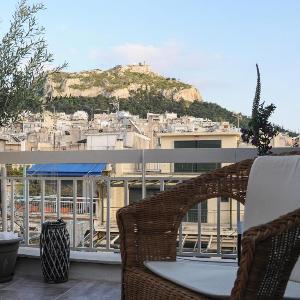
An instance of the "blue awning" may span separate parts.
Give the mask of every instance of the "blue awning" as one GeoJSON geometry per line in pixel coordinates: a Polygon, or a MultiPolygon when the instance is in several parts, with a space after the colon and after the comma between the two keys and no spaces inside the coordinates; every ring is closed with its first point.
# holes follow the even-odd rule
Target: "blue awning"
{"type": "Polygon", "coordinates": [[[103,163],[96,164],[86,163],[62,163],[60,164],[36,164],[31,166],[27,171],[27,175],[51,176],[64,177],[80,177],[85,176],[100,175],[107,165],[103,163]]]}

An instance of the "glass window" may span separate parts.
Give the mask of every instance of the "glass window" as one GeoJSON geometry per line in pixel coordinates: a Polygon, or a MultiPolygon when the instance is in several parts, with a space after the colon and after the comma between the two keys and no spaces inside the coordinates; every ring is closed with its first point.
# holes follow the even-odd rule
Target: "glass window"
{"type": "Polygon", "coordinates": [[[174,148],[221,148],[221,140],[190,140],[188,141],[174,141],[174,148]]]}
{"type": "MultiPolygon", "coordinates": [[[[174,172],[181,173],[193,173],[208,172],[216,169],[220,167],[222,165],[219,163],[175,163],[174,166],[174,172]]],[[[221,140],[191,140],[189,141],[174,141],[174,147],[175,149],[182,148],[221,148],[221,140]]]]}
{"type": "Polygon", "coordinates": [[[221,198],[221,202],[224,202],[225,203],[229,202],[229,198],[227,197],[222,196],[221,198]]]}
{"type": "MultiPolygon", "coordinates": [[[[139,201],[142,200],[142,188],[140,187],[130,187],[129,190],[129,203],[131,204],[139,201]]],[[[158,189],[147,189],[146,194],[147,198],[148,197],[157,193],[161,191],[158,189]]]]}
{"type": "MultiPolygon", "coordinates": [[[[174,172],[183,173],[203,173],[211,171],[221,167],[221,163],[174,163],[174,172]]],[[[189,141],[174,141],[174,149],[183,148],[221,148],[221,140],[191,140],[189,141]]],[[[198,222],[198,213],[197,206],[189,210],[183,221],[188,222],[198,222]]],[[[201,223],[207,223],[207,201],[201,203],[201,223]]]]}
{"type": "MultiPolygon", "coordinates": [[[[183,220],[185,222],[198,222],[198,211],[197,204],[196,206],[189,210],[183,220]]],[[[201,202],[201,223],[207,223],[207,201],[203,201],[205,202],[201,202]]]]}

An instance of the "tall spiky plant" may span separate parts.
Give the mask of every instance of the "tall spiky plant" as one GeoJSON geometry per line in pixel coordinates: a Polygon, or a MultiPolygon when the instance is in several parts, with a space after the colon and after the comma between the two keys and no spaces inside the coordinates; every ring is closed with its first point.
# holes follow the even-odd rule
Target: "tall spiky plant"
{"type": "Polygon", "coordinates": [[[271,140],[277,135],[278,131],[276,127],[269,121],[269,118],[274,111],[276,107],[273,103],[265,107],[265,102],[260,103],[261,101],[261,86],[260,73],[258,65],[256,63],[257,76],[257,80],[255,96],[253,102],[251,119],[248,124],[248,128],[241,128],[242,136],[242,140],[247,143],[250,143],[258,148],[258,155],[266,155],[271,153],[272,146],[270,144],[271,140]]]}
{"type": "Polygon", "coordinates": [[[261,87],[260,74],[259,68],[257,64],[256,65],[257,77],[257,81],[255,95],[253,102],[252,113],[252,118],[254,118],[258,111],[259,106],[260,102],[261,87]]]}

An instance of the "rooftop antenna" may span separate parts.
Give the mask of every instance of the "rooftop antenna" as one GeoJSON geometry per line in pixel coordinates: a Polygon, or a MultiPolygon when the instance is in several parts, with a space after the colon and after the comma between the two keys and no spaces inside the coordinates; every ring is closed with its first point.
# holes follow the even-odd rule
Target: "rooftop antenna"
{"type": "Polygon", "coordinates": [[[242,114],[240,113],[233,112],[232,116],[236,118],[237,118],[237,128],[240,128],[240,120],[244,119],[243,118],[242,114]]]}

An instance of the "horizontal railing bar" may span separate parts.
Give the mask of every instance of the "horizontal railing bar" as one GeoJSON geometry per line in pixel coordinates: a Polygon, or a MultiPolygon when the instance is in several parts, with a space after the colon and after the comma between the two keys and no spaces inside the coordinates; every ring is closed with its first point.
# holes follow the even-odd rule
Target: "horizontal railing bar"
{"type": "MultiPolygon", "coordinates": [[[[133,175],[127,176],[119,176],[115,177],[115,176],[110,177],[98,175],[97,176],[83,177],[73,177],[48,176],[50,177],[38,176],[35,177],[31,176],[26,176],[27,179],[30,180],[36,181],[41,180],[53,181],[57,181],[57,178],[59,177],[60,180],[65,181],[71,181],[75,179],[77,180],[88,179],[86,178],[93,180],[100,180],[121,181],[128,180],[128,181],[132,180],[133,181],[142,181],[142,177],[141,175],[131,176],[133,175]]],[[[192,178],[201,174],[202,173],[194,173],[188,174],[184,177],[183,178],[181,173],[179,176],[174,173],[170,174],[172,175],[167,176],[163,176],[158,174],[157,176],[149,176],[148,174],[146,180],[156,180],[158,181],[162,179],[167,180],[186,180],[190,178],[192,178]]],[[[3,178],[10,180],[20,180],[20,181],[24,179],[24,177],[16,176],[8,176],[3,178]]]]}
{"type": "Polygon", "coordinates": [[[141,150],[85,150],[83,151],[36,151],[32,152],[28,151],[6,152],[0,152],[0,164],[12,164],[16,163],[21,164],[46,163],[137,163],[141,161],[141,150]]]}
{"type": "MultiPolygon", "coordinates": [[[[182,259],[187,258],[187,259],[191,257],[206,258],[213,257],[213,258],[217,257],[227,259],[231,259],[229,258],[235,259],[236,257],[236,253],[229,254],[224,254],[224,253],[220,255],[215,252],[209,253],[203,253],[203,252],[200,254],[196,252],[185,252],[185,251],[181,254],[177,253],[177,256],[182,259]]],[[[116,254],[120,253],[120,250],[116,248],[112,248],[108,250],[103,247],[104,246],[91,249],[93,248],[83,247],[78,247],[80,246],[71,249],[75,250],[87,252],[107,252],[116,253],[116,254]]],[[[40,246],[36,245],[29,245],[25,247],[33,248],[37,248],[40,246]]],[[[24,245],[20,245],[20,247],[24,247],[24,245]]]]}
{"type": "MultiPolygon", "coordinates": [[[[0,152],[0,164],[15,164],[62,163],[141,163],[143,150],[85,150],[83,151],[37,151],[31,152],[27,151],[5,152],[0,152]]],[[[209,162],[222,163],[220,162],[233,163],[244,159],[256,157],[257,153],[257,149],[253,148],[218,148],[205,149],[156,149],[144,150],[144,163],[194,163],[209,162]]],[[[275,153],[286,152],[300,150],[300,148],[290,148],[274,148],[271,150],[275,153]]]]}
{"type": "MultiPolygon", "coordinates": [[[[112,248],[108,250],[102,247],[94,248],[82,247],[78,246],[78,247],[73,248],[70,250],[77,250],[83,252],[107,252],[119,254],[120,253],[120,249],[114,248],[112,248]]],[[[27,246],[20,244],[20,248],[24,247],[29,248],[39,248],[39,245],[35,244],[31,245],[30,244],[27,246]]]]}
{"type": "Polygon", "coordinates": [[[202,253],[204,252],[199,253],[195,252],[191,252],[183,251],[182,254],[179,254],[179,252],[177,252],[178,257],[182,258],[186,257],[190,257],[207,258],[212,257],[227,258],[236,258],[236,253],[235,253],[229,254],[231,253],[226,254],[222,253],[223,254],[219,254],[215,252],[209,253],[202,253]]]}
{"type": "MultiPolygon", "coordinates": [[[[187,252],[185,251],[181,254],[180,255],[177,251],[177,256],[181,259],[187,259],[195,257],[200,258],[221,258],[225,259],[224,262],[227,259],[236,259],[236,253],[229,254],[224,254],[224,253],[220,255],[215,252],[209,253],[203,253],[203,252],[200,254],[196,252],[187,252]]],[[[86,252],[105,252],[116,253],[116,254],[120,253],[120,250],[116,248],[105,249],[102,245],[102,247],[93,248],[83,247],[77,246],[79,247],[72,248],[72,250],[86,252]]],[[[28,245],[27,248],[37,248],[40,246],[36,245],[28,245]]],[[[20,247],[25,247],[25,245],[20,245],[20,247]]]]}
{"type": "MultiPolygon", "coordinates": [[[[41,202],[41,197],[38,199],[29,197],[29,201],[34,202],[41,202]]],[[[69,202],[68,200],[60,201],[62,203],[72,203],[73,199],[72,197],[68,197],[70,198],[69,202]]],[[[44,202],[47,202],[54,203],[57,198],[53,198],[53,200],[44,200],[44,202]]],[[[84,204],[89,202],[86,201],[78,201],[75,203],[80,204],[84,204]]],[[[93,197],[93,201],[94,201],[98,200],[98,198],[93,197]]]]}

